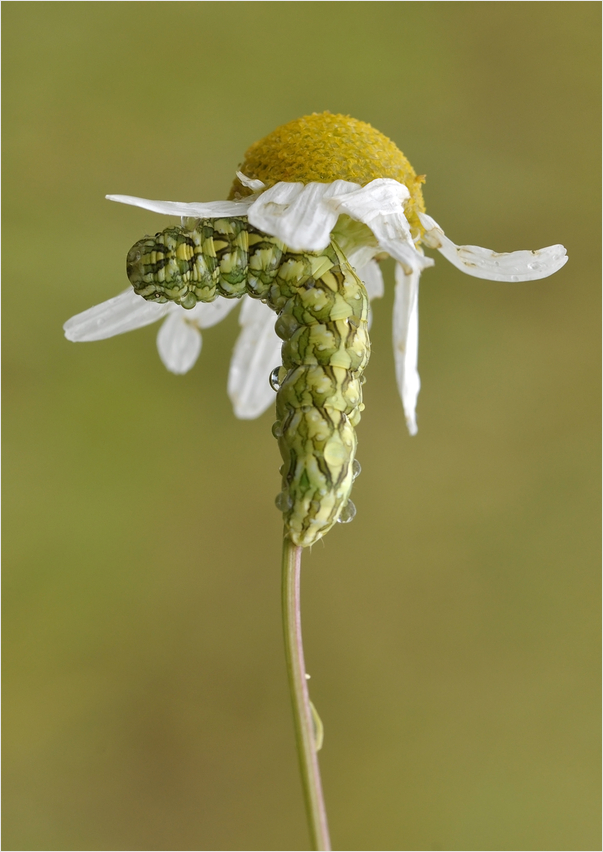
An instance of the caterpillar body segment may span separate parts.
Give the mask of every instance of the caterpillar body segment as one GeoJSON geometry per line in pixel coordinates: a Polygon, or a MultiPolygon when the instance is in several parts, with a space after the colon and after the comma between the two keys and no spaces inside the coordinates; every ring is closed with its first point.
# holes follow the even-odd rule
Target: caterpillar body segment
{"type": "Polygon", "coordinates": [[[355,429],[362,412],[362,374],[370,356],[368,332],[368,297],[365,288],[334,241],[319,253],[291,252],[282,242],[256,229],[242,218],[186,220],[182,228],[175,227],[138,241],[128,253],[127,273],[135,291],[146,299],[158,302],[172,301],[188,309],[221,296],[234,299],[246,295],[261,299],[278,314],[274,330],[283,341],[281,366],[273,375],[273,386],[277,391],[274,431],[282,457],[282,490],[276,502],[283,514],[286,532],[297,546],[308,546],[319,540],[338,520],[351,515],[354,507],[348,500],[358,467],[354,461],[357,444],[355,429]]]}
{"type": "Polygon", "coordinates": [[[171,227],[152,237],[148,236],[137,242],[128,253],[126,266],[128,277],[136,293],[151,301],[162,303],[172,301],[190,310],[199,302],[212,302],[216,297],[239,298],[246,293],[259,298],[265,298],[267,289],[276,277],[284,247],[280,241],[266,236],[250,226],[245,218],[224,219],[188,219],[184,227],[171,227]]]}
{"type": "Polygon", "coordinates": [[[368,298],[363,284],[357,277],[336,245],[332,243],[320,256],[329,260],[329,266],[318,279],[309,279],[285,305],[276,323],[276,331],[283,340],[281,382],[276,401],[277,420],[273,428],[283,460],[282,475],[282,491],[278,499],[290,537],[296,545],[307,546],[320,539],[334,524],[348,505],[355,472],[354,462],[357,445],[355,429],[363,409],[361,379],[370,354],[368,334],[368,298]],[[323,305],[328,296],[333,310],[325,313],[323,305]]]}

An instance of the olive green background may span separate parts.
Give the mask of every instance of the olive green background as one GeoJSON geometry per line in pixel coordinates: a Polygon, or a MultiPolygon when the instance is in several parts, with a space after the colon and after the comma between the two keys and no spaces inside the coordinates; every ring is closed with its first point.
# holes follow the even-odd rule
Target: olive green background
{"type": "Polygon", "coordinates": [[[272,413],[250,423],[234,419],[225,388],[237,317],[207,331],[200,361],[186,377],[171,376],[157,358],[154,326],[98,344],[68,344],[60,327],[67,318],[125,288],[124,256],[133,241],[171,220],[104,201],[106,192],[184,201],[223,199],[247,146],[287,120],[325,108],[367,121],[396,141],[419,173],[427,173],[426,207],[453,240],[503,251],[564,243],[571,260],[554,278],[527,284],[496,284],[466,277],[439,256],[423,277],[421,294],[419,436],[408,437],[395,385],[391,341],[393,265],[385,263],[386,297],[374,305],[373,350],[358,441],[363,472],[353,491],[359,515],[303,556],[303,623],[312,696],[327,729],[321,763],[334,847],[352,850],[566,850],[598,848],[598,630],[599,78],[599,3],[231,2],[3,3],[4,11],[4,703],[4,848],[14,850],[224,850],[307,849],[307,840],[283,658],[280,618],[279,454],[270,430],[272,413]]]}

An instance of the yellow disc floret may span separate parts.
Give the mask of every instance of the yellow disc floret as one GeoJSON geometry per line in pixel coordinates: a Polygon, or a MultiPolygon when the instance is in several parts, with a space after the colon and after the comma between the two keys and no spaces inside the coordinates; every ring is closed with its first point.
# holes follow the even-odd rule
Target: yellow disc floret
{"type": "MultiPolygon", "coordinates": [[[[416,213],[425,210],[421,188],[425,178],[417,175],[406,158],[393,142],[367,123],[345,116],[325,112],[302,117],[279,127],[267,136],[252,145],[247,151],[240,170],[246,177],[262,180],[268,188],[278,182],[327,183],[341,179],[364,185],[377,178],[391,178],[405,185],[409,190],[410,198],[406,204],[405,211],[413,232],[419,233],[423,231],[416,213]]],[[[236,179],[228,198],[233,199],[249,195],[252,191],[236,179]]]]}

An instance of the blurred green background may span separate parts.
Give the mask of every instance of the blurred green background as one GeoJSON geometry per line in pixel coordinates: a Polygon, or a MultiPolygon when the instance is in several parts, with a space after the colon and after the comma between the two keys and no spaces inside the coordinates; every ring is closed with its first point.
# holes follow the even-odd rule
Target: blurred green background
{"type": "Polygon", "coordinates": [[[171,376],[158,360],[154,326],[101,343],[72,345],[62,338],[62,322],[125,288],[124,257],[132,242],[170,220],[103,200],[107,192],[177,200],[223,199],[247,145],[294,117],[326,109],[366,120],[397,142],[419,173],[427,173],[426,206],[452,239],[502,251],[565,243],[571,260],[553,279],[511,286],[466,277],[440,257],[422,279],[419,436],[408,437],[394,379],[391,337],[393,266],[385,264],[387,294],[374,308],[373,347],[359,438],[363,472],[354,489],[357,519],[335,529],[303,559],[303,623],[312,694],[327,730],[321,761],[334,848],[392,850],[599,849],[598,731],[599,185],[599,3],[236,2],[4,3],[4,627],[5,631],[4,848],[16,850],[226,850],[307,849],[307,838],[284,668],[279,607],[280,518],[274,506],[280,460],[268,413],[254,423],[235,420],[225,392],[237,316],[206,332],[201,360],[186,377],[171,376]]]}

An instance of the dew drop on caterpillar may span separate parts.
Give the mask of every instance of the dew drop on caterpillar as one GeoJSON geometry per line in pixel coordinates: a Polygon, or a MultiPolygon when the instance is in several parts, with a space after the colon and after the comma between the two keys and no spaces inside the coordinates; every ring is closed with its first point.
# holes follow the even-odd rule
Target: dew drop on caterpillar
{"type": "Polygon", "coordinates": [[[135,292],[151,302],[174,302],[186,309],[221,297],[238,299],[245,294],[263,301],[278,314],[274,330],[282,340],[282,366],[274,370],[269,380],[276,391],[276,420],[273,429],[282,457],[282,489],[275,503],[283,514],[286,532],[296,546],[309,546],[319,540],[337,521],[346,522],[356,513],[349,494],[360,467],[355,460],[357,441],[355,428],[361,417],[363,373],[371,353],[368,332],[368,298],[366,289],[334,241],[319,252],[292,252],[280,241],[256,229],[243,218],[187,219],[183,227],[173,227],[137,242],[127,255],[127,273],[135,292]]]}

